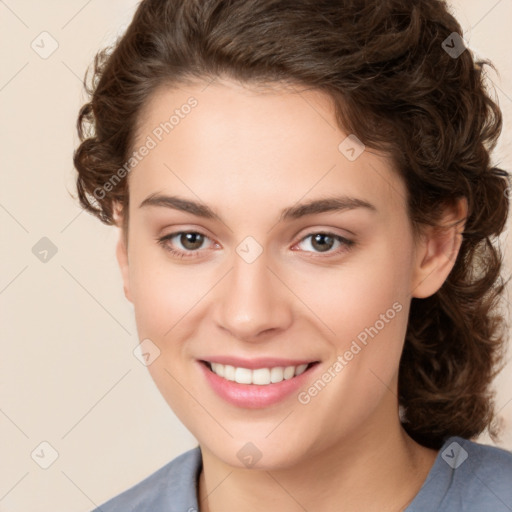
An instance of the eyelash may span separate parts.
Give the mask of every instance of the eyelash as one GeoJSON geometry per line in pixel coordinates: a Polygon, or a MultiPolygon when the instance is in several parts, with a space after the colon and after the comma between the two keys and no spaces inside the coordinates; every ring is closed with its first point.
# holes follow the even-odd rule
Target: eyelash
{"type": "MultiPolygon", "coordinates": [[[[181,259],[192,258],[199,257],[200,249],[192,251],[181,251],[171,248],[168,244],[169,240],[178,235],[187,234],[196,234],[204,236],[206,238],[210,238],[202,233],[195,231],[180,231],[169,234],[157,239],[157,241],[164,249],[175,257],[181,259]]],[[[313,254],[318,254],[320,258],[327,257],[333,257],[349,250],[355,245],[355,242],[332,232],[322,231],[310,233],[297,242],[300,243],[309,238],[318,234],[331,237],[342,244],[338,250],[332,252],[324,253],[319,252],[313,254]],[[326,253],[326,257],[322,255],[326,253]]],[[[310,253],[313,251],[304,251],[310,253]]]]}

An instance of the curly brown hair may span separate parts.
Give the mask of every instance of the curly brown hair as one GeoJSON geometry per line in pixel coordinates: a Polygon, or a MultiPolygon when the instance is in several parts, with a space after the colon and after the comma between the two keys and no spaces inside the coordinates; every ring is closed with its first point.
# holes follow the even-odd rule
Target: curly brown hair
{"type": "Polygon", "coordinates": [[[424,446],[439,448],[448,436],[474,437],[487,429],[496,440],[494,394],[490,387],[503,359],[505,343],[505,320],[498,307],[506,284],[501,276],[502,254],[496,239],[506,224],[509,207],[506,172],[490,164],[490,156],[502,129],[501,111],[488,92],[484,66],[493,66],[488,60],[476,62],[471,51],[463,46],[462,29],[443,1],[435,0],[158,0],[142,0],[126,33],[112,46],[96,54],[92,83],[86,86],[91,100],[82,107],[77,123],[81,143],[74,154],[78,196],[83,207],[107,224],[116,224],[115,205],[127,213],[128,197],[127,172],[119,172],[130,155],[141,111],[156,88],[224,76],[249,84],[291,83],[323,91],[334,100],[336,120],[345,132],[355,134],[366,146],[389,153],[408,190],[407,207],[416,234],[424,225],[438,225],[442,207],[463,196],[469,202],[462,243],[453,269],[439,291],[426,299],[413,298],[399,371],[399,402],[406,414],[402,422],[408,434],[424,446]]]}

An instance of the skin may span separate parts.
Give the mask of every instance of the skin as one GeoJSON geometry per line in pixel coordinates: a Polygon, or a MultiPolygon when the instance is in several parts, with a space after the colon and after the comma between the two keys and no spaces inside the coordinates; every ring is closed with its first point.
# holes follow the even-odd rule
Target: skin
{"type": "MultiPolygon", "coordinates": [[[[288,87],[256,88],[218,79],[207,87],[204,83],[157,90],[142,113],[134,147],[139,147],[162,121],[194,95],[198,104],[129,174],[129,220],[127,233],[120,236],[117,251],[126,297],[133,303],[140,340],[148,338],[160,349],[160,356],[147,368],[164,398],[201,445],[203,460],[199,489],[200,511],[222,512],[279,510],[283,512],[308,510],[379,511],[402,511],[418,492],[438,454],[415,443],[400,426],[397,399],[397,378],[411,297],[428,297],[439,289],[452,268],[460,246],[462,226],[439,233],[426,228],[416,240],[405,208],[406,189],[388,157],[367,148],[355,161],[349,161],[337,146],[349,135],[337,127],[330,98],[321,92],[288,87]],[[296,392],[279,403],[262,409],[247,409],[228,404],[209,387],[197,361],[219,354],[249,358],[271,356],[320,361],[309,373],[307,389],[345,352],[359,333],[376,322],[396,302],[403,307],[308,405],[299,403],[296,392]],[[344,194],[367,201],[376,207],[325,212],[279,222],[281,210],[301,202],[344,194]],[[147,197],[158,192],[208,204],[222,220],[204,218],[163,206],[139,206],[147,197]],[[198,257],[178,259],[157,241],[160,237],[180,231],[202,233],[207,237],[193,248],[177,235],[166,246],[198,257]],[[249,264],[235,250],[248,235],[254,238],[264,252],[249,264]],[[255,466],[248,469],[236,455],[247,442],[255,444],[262,456],[255,466]],[[350,248],[333,239],[323,252],[310,235],[327,231],[355,242],[350,248]]],[[[467,203],[463,201],[443,212],[446,225],[467,216],[467,203]]]]}

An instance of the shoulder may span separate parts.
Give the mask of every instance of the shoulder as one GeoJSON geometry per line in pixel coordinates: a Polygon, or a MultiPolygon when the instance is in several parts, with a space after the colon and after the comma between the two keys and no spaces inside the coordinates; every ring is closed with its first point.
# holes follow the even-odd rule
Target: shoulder
{"type": "Polygon", "coordinates": [[[442,463],[450,481],[450,485],[443,499],[441,510],[456,510],[473,511],[490,510],[497,512],[512,510],[512,452],[497,447],[480,444],[460,437],[451,437],[443,446],[439,454],[439,463],[442,463]]]}
{"type": "Polygon", "coordinates": [[[459,442],[464,449],[468,452],[468,460],[470,456],[475,460],[473,461],[481,464],[476,469],[483,474],[498,469],[505,471],[508,476],[512,476],[512,452],[494,446],[486,445],[456,437],[451,439],[452,441],[459,442]]]}
{"type": "Polygon", "coordinates": [[[91,512],[140,512],[148,510],[155,512],[172,512],[177,511],[184,512],[197,510],[197,479],[201,466],[201,448],[197,447],[182,454],[141,481],[108,501],[91,512]]]}

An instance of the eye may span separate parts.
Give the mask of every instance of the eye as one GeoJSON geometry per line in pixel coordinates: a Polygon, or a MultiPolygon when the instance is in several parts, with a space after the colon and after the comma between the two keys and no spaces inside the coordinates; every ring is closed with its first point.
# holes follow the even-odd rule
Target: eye
{"type": "Polygon", "coordinates": [[[328,256],[330,256],[348,251],[353,246],[355,242],[335,233],[325,232],[319,232],[315,233],[311,233],[302,239],[297,245],[305,241],[310,239],[310,242],[306,244],[313,248],[313,252],[306,249],[306,252],[329,253],[328,256]],[[338,250],[330,251],[337,242],[338,244],[338,250]]]}
{"type": "MultiPolygon", "coordinates": [[[[191,231],[181,231],[169,234],[157,239],[158,243],[167,251],[177,258],[192,258],[200,256],[200,249],[204,249],[203,245],[206,240],[211,240],[209,237],[199,232],[191,231]],[[181,245],[182,248],[176,248],[176,245],[181,245]]],[[[309,246],[314,250],[302,249],[306,252],[321,253],[328,253],[327,256],[331,256],[348,251],[355,243],[355,242],[339,235],[329,232],[315,232],[303,237],[296,247],[310,239],[309,246]],[[339,244],[337,250],[331,251],[336,244],[339,244]]]]}
{"type": "Polygon", "coordinates": [[[193,231],[187,232],[186,230],[165,235],[166,236],[157,239],[158,243],[166,250],[178,258],[185,258],[196,257],[202,247],[205,240],[209,240],[209,237],[201,233],[193,231]],[[184,248],[182,249],[174,247],[176,243],[172,240],[175,239],[184,248]]]}

